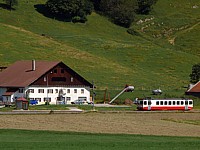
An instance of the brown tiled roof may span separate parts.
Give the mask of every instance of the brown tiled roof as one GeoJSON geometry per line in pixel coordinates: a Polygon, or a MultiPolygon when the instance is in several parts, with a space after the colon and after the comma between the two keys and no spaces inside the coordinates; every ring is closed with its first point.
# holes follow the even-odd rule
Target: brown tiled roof
{"type": "Polygon", "coordinates": [[[200,81],[198,82],[193,86],[192,85],[192,89],[191,87],[187,92],[200,92],[200,81]]]}
{"type": "Polygon", "coordinates": [[[35,81],[40,77],[58,64],[60,63],[59,61],[55,61],[51,62],[47,61],[36,61],[36,68],[34,72],[32,69],[32,61],[17,61],[2,72],[0,74],[0,87],[25,87],[29,85],[35,81]]]}

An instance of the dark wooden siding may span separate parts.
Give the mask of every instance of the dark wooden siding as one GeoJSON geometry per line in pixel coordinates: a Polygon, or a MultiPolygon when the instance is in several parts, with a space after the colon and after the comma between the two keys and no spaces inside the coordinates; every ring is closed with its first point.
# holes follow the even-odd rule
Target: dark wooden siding
{"type": "Polygon", "coordinates": [[[185,92],[186,95],[191,95],[192,96],[199,97],[200,99],[200,92],[185,92]]]}
{"type": "Polygon", "coordinates": [[[62,64],[59,64],[53,68],[48,72],[44,75],[40,77],[37,81],[36,81],[31,85],[48,86],[67,86],[91,86],[90,84],[81,77],[71,69],[62,64]],[[48,79],[48,83],[47,81],[48,79]]]}

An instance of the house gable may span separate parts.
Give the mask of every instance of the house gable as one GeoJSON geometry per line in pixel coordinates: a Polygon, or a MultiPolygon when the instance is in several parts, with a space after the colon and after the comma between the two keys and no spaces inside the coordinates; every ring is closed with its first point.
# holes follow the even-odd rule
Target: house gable
{"type": "Polygon", "coordinates": [[[85,86],[92,87],[92,84],[90,83],[82,77],[77,73],[63,63],[61,62],[49,70],[34,82],[30,85],[33,86],[85,86]]]}
{"type": "Polygon", "coordinates": [[[188,90],[187,92],[200,92],[200,81],[198,82],[193,86],[189,89],[188,90]]]}

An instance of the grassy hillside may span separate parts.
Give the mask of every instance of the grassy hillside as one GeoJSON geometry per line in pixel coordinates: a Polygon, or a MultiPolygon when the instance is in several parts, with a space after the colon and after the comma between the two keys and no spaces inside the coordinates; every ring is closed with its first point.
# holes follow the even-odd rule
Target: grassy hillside
{"type": "Polygon", "coordinates": [[[145,90],[149,91],[159,87],[166,91],[177,90],[181,95],[186,90],[182,87],[188,84],[192,65],[199,62],[200,54],[199,42],[200,37],[199,16],[200,2],[197,0],[188,1],[184,0],[169,1],[159,0],[150,16],[137,16],[137,21],[142,19],[143,23],[133,24],[132,28],[139,32],[139,36],[133,36],[127,33],[127,29],[115,25],[109,22],[106,18],[94,13],[88,17],[88,22],[85,24],[75,24],[68,22],[63,22],[46,17],[41,12],[45,0],[20,0],[18,5],[14,11],[10,11],[5,9],[0,6],[0,65],[8,65],[18,60],[26,59],[47,60],[61,60],[73,69],[90,81],[94,81],[98,89],[104,89],[107,87],[110,89],[119,89],[123,88],[125,84],[130,84],[135,86],[137,91],[145,90]],[[143,21],[147,18],[151,21],[143,21]],[[192,7],[197,5],[197,9],[192,7]]]}

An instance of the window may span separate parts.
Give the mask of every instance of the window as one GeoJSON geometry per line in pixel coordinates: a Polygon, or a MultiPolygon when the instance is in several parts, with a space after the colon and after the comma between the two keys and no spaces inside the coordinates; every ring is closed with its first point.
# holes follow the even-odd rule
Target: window
{"type": "Polygon", "coordinates": [[[163,105],[163,101],[160,101],[160,105],[163,105]]]}
{"type": "Polygon", "coordinates": [[[28,93],[34,93],[34,89],[30,89],[29,88],[28,93]]]}
{"type": "Polygon", "coordinates": [[[192,105],[194,103],[191,101],[189,101],[189,105],[192,105]]]}
{"type": "Polygon", "coordinates": [[[71,99],[71,97],[66,97],[66,101],[70,101],[71,99]]]}
{"type": "Polygon", "coordinates": [[[177,105],[180,105],[180,101],[177,101],[177,105]]]}
{"type": "Polygon", "coordinates": [[[51,102],[51,98],[49,97],[47,98],[46,96],[44,99],[44,102],[51,102]]]}
{"type": "Polygon", "coordinates": [[[81,94],[84,94],[84,89],[81,89],[81,94]]]}
{"type": "Polygon", "coordinates": [[[55,93],[58,93],[58,89],[55,89],[55,93]]]}
{"type": "Polygon", "coordinates": [[[151,101],[148,101],[148,105],[151,105],[151,101]]]}
{"type": "Polygon", "coordinates": [[[147,101],[144,101],[144,105],[147,105],[147,101]]]}
{"type": "Polygon", "coordinates": [[[38,93],[44,93],[44,89],[38,89],[38,93]]]}
{"type": "Polygon", "coordinates": [[[156,101],[156,105],[159,105],[159,101],[156,101]]]}
{"type": "Polygon", "coordinates": [[[139,104],[142,105],[143,103],[143,101],[139,101],[139,104]]]}
{"type": "Polygon", "coordinates": [[[67,93],[70,93],[70,89],[67,89],[67,93]]]}
{"type": "Polygon", "coordinates": [[[61,69],[61,73],[64,73],[64,69],[61,69]]]}
{"type": "Polygon", "coordinates": [[[171,103],[173,102],[169,101],[169,105],[173,104],[171,103]]]}
{"type": "Polygon", "coordinates": [[[164,101],[164,105],[167,105],[167,101],[164,101]]]}
{"type": "Polygon", "coordinates": [[[74,93],[77,93],[77,89],[74,89],[74,93]]]}
{"type": "Polygon", "coordinates": [[[52,77],[51,81],[52,79],[52,82],[66,82],[66,78],[64,77],[52,77]]]}
{"type": "Polygon", "coordinates": [[[41,98],[35,98],[35,100],[38,100],[36,101],[41,102],[41,98]]]}
{"type": "Polygon", "coordinates": [[[188,101],[185,101],[185,105],[188,105],[188,101]]]}
{"type": "Polygon", "coordinates": [[[181,101],[181,105],[184,105],[184,103],[185,102],[181,101]]]}
{"type": "Polygon", "coordinates": [[[72,78],[74,77],[71,77],[71,81],[72,83],[74,79],[72,78]]]}
{"type": "Polygon", "coordinates": [[[53,89],[47,89],[47,93],[53,93],[53,89]]]}
{"type": "Polygon", "coordinates": [[[177,102],[173,101],[173,105],[176,105],[176,103],[177,102]]]}
{"type": "Polygon", "coordinates": [[[24,89],[20,88],[19,91],[19,93],[24,93],[24,89]]]}
{"type": "Polygon", "coordinates": [[[56,73],[57,73],[57,69],[54,69],[53,72],[56,73]]]}

